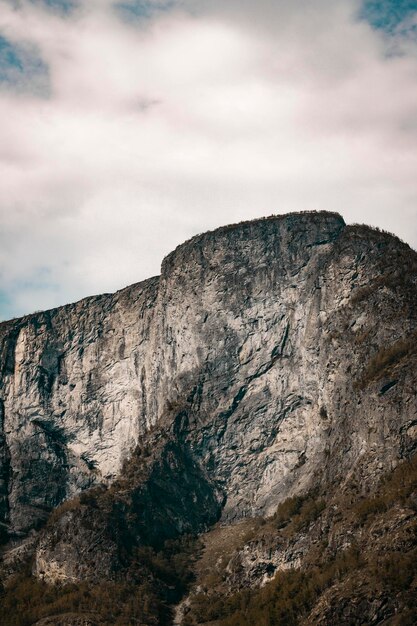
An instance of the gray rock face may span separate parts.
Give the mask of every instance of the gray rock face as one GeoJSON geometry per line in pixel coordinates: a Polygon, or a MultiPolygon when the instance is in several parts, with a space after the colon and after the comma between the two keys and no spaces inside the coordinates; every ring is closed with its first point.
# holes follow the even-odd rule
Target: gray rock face
{"type": "Polygon", "coordinates": [[[10,533],[24,533],[39,524],[57,503],[99,482],[112,482],[136,445],[169,419],[176,419],[193,461],[213,488],[224,496],[223,520],[272,511],[280,500],[320,482],[342,483],[355,472],[364,489],[415,448],[417,435],[415,367],[417,255],[394,237],[363,227],[346,227],[339,214],[321,213],[280,216],[225,228],[193,238],[175,250],[163,261],[161,276],[127,288],[115,294],[91,298],[61,308],[1,324],[0,439],[0,508],[3,524],[10,533]]]}
{"type": "Polygon", "coordinates": [[[126,289],[112,296],[95,297],[61,308],[30,316],[1,325],[1,363],[2,449],[2,469],[3,517],[14,532],[24,532],[44,519],[48,512],[61,501],[98,481],[112,479],[119,469],[122,460],[136,444],[139,434],[146,426],[140,381],[141,365],[145,357],[158,280],[152,279],[146,282],[126,289]]]}

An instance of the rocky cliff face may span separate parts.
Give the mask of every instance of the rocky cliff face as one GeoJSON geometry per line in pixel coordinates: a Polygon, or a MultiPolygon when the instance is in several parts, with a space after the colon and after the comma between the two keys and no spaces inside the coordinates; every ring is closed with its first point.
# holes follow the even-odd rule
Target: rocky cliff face
{"type": "MultiPolygon", "coordinates": [[[[163,429],[170,435],[149,463],[163,468],[167,491],[185,476],[184,465],[191,468],[190,500],[204,512],[187,525],[187,513],[160,499],[158,508],[168,511],[160,524],[173,523],[172,533],[199,529],[220,515],[224,521],[274,510],[280,500],[318,485],[341,484],[355,476],[364,490],[372,488],[381,474],[414,452],[417,435],[415,368],[417,254],[394,237],[365,227],[346,227],[339,214],[321,213],[280,216],[224,228],[192,238],[163,260],[161,276],[114,293],[1,324],[0,439],[0,510],[3,527],[10,536],[24,534],[44,521],[51,509],[69,497],[96,484],[112,482],[136,447],[163,429]]],[[[157,509],[157,488],[145,497],[141,486],[140,510],[157,509]]],[[[143,529],[145,514],[138,523],[143,529]]]]}
{"type": "Polygon", "coordinates": [[[68,306],[4,323],[0,326],[1,354],[2,459],[2,516],[12,533],[25,532],[44,519],[51,509],[64,499],[98,481],[112,478],[120,468],[121,460],[136,444],[139,434],[146,426],[140,381],[141,365],[145,358],[158,280],[153,279],[126,289],[112,296],[94,297],[68,306]]]}

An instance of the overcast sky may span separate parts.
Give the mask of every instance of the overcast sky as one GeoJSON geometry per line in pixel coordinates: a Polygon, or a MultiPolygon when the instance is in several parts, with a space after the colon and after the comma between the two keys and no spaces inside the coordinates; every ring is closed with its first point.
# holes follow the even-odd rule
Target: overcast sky
{"type": "Polygon", "coordinates": [[[92,294],[111,291],[159,273],[161,258],[191,235],[228,223],[287,211],[323,209],[340,212],[348,223],[359,222],[387,228],[417,248],[417,0],[136,0],[120,2],[109,0],[0,0],[0,320],[61,304],[92,294]]]}

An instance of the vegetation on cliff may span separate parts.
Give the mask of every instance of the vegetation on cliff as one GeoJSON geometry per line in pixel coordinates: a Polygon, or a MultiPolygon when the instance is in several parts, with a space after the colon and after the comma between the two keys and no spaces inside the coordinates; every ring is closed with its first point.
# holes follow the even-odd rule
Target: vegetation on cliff
{"type": "Polygon", "coordinates": [[[194,537],[185,536],[175,541],[167,541],[159,551],[147,546],[135,550],[131,557],[129,567],[125,572],[124,580],[95,583],[85,581],[77,583],[50,585],[34,577],[31,572],[31,563],[27,563],[23,571],[11,578],[1,592],[0,601],[0,625],[5,626],[29,626],[46,617],[54,617],[57,624],[60,617],[68,615],[85,617],[87,622],[99,626],[125,626],[129,625],[164,626],[172,623],[172,605],[179,601],[192,580],[192,563],[199,555],[199,543],[194,537]]]}
{"type": "MultiPolygon", "coordinates": [[[[134,549],[122,580],[105,582],[49,585],[32,576],[30,563],[3,587],[0,603],[0,623],[6,626],[28,626],[52,615],[59,625],[59,616],[84,616],[86,623],[97,626],[123,625],[162,626],[172,624],[174,605],[189,593],[182,619],[183,626],[207,624],[212,626],[292,626],[307,624],[386,624],[406,626],[416,623],[417,555],[417,456],[410,461],[405,461],[383,479],[375,493],[368,495],[357,494],[354,479],[343,493],[321,494],[314,491],[306,495],[290,498],[280,504],[273,517],[249,519],[235,526],[217,527],[199,540],[189,536],[165,542],[159,550],[147,545],[134,549]],[[276,551],[290,555],[303,552],[301,563],[275,572],[271,559],[270,582],[260,587],[260,577],[248,586],[240,554],[260,551],[266,554],[276,551]],[[216,533],[217,549],[210,537],[216,533]]],[[[82,500],[91,504],[96,496],[94,492],[82,500]]]]}
{"type": "Polygon", "coordinates": [[[182,626],[206,624],[213,626],[291,626],[306,624],[392,624],[411,625],[417,623],[416,593],[417,589],[417,456],[400,464],[393,473],[385,476],[375,494],[366,496],[355,496],[355,484],[351,483],[350,490],[319,500],[316,493],[304,498],[290,498],[280,505],[274,516],[251,526],[240,546],[233,546],[236,553],[268,554],[279,546],[281,551],[296,555],[306,546],[301,565],[276,572],[269,583],[263,586],[246,587],[236,590],[236,581],[246,580],[242,570],[242,559],[215,560],[209,574],[205,573],[196,579],[199,591],[189,596],[182,626]]]}

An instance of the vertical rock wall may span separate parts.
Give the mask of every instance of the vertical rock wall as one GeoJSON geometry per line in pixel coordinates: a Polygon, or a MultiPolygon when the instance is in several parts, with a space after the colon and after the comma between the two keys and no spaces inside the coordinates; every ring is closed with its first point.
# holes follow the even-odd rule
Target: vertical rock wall
{"type": "Polygon", "coordinates": [[[362,227],[345,227],[342,217],[332,213],[294,214],[246,223],[197,236],[174,251],[163,262],[161,276],[120,291],[0,325],[1,356],[0,409],[0,505],[3,521],[13,532],[24,532],[44,519],[49,510],[65,498],[95,482],[112,480],[136,443],[168,416],[183,415],[183,436],[196,461],[225,495],[224,518],[271,511],[279,500],[323,480],[341,481],[355,471],[364,485],[375,480],[387,464],[394,464],[415,446],[416,427],[413,349],[399,346],[399,341],[408,342],[416,327],[416,254],[394,237],[362,227]],[[397,352],[389,365],[373,375],[369,363],[388,346],[397,352]]]}

